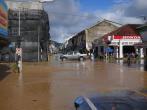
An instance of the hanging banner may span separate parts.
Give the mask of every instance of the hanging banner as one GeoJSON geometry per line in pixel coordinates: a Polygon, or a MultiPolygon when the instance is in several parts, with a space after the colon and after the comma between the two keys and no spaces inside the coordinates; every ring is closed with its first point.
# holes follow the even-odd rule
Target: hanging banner
{"type": "Polygon", "coordinates": [[[16,53],[17,55],[21,55],[22,53],[22,48],[16,48],[16,53]]]}
{"type": "Polygon", "coordinates": [[[8,10],[7,6],[4,1],[5,0],[0,0],[0,34],[1,36],[0,37],[7,37],[8,35],[8,10]]]}

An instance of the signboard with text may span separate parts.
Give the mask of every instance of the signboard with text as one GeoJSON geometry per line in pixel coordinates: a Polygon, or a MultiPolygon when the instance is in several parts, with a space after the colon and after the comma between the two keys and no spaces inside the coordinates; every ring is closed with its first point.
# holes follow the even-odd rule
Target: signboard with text
{"type": "Polygon", "coordinates": [[[8,8],[4,0],[0,0],[0,33],[2,36],[0,37],[7,37],[8,33],[8,8]]]}
{"type": "Polygon", "coordinates": [[[17,55],[21,55],[22,53],[22,48],[16,48],[16,53],[17,55]]]}
{"type": "Polygon", "coordinates": [[[117,40],[122,39],[141,39],[141,36],[114,36],[113,39],[119,39],[117,40]]]}

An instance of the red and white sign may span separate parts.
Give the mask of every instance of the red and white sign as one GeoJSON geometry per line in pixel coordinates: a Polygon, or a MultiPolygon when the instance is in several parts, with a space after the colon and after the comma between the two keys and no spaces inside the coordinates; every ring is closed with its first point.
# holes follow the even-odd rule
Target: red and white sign
{"type": "Polygon", "coordinates": [[[141,39],[141,36],[114,36],[113,39],[141,39]]]}
{"type": "Polygon", "coordinates": [[[22,48],[16,48],[16,53],[17,55],[21,55],[22,53],[22,48]]]}

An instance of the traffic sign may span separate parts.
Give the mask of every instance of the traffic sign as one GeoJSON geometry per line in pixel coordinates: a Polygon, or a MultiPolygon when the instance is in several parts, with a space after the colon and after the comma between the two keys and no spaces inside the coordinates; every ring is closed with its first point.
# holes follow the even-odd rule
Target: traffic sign
{"type": "Polygon", "coordinates": [[[21,55],[22,53],[22,48],[16,48],[16,53],[17,55],[21,55]]]}

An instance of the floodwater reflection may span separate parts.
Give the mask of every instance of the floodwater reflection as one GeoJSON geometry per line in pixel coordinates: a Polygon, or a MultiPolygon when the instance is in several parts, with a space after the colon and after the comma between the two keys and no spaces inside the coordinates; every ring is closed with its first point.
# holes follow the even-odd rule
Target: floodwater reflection
{"type": "Polygon", "coordinates": [[[140,60],[133,59],[133,61],[132,59],[128,65],[127,61],[121,60],[116,60],[116,62],[117,64],[125,66],[129,68],[136,68],[143,72],[144,71],[146,71],[147,69],[145,66],[145,60],[143,59],[138,59],[140,60]]]}

